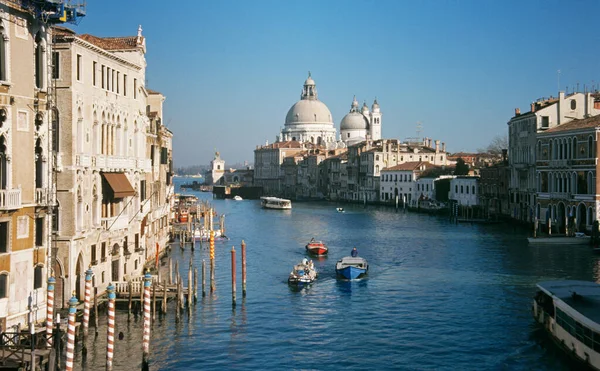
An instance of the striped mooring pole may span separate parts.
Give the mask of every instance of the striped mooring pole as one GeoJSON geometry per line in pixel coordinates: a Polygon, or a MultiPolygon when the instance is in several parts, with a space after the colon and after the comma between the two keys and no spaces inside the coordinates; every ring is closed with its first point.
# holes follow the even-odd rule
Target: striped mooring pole
{"type": "Polygon", "coordinates": [[[46,327],[47,347],[51,349],[53,341],[54,313],[54,286],[56,281],[54,277],[50,276],[48,280],[47,291],[47,312],[46,327]]]}
{"type": "Polygon", "coordinates": [[[90,308],[91,293],[92,279],[93,271],[89,267],[85,274],[85,286],[84,303],[83,324],[84,344],[85,348],[85,340],[87,339],[89,326],[90,308]]]}
{"type": "MultiPolygon", "coordinates": [[[[214,241],[214,232],[211,228],[210,233],[209,241],[210,245],[210,269],[211,289],[211,293],[215,291],[215,262],[214,241]]],[[[212,208],[211,210],[211,220],[212,218],[212,208]]]]}
{"type": "Polygon", "coordinates": [[[246,296],[246,244],[243,239],[241,245],[242,269],[242,297],[245,298],[246,296]]]}
{"type": "Polygon", "coordinates": [[[143,369],[147,369],[149,353],[150,333],[151,329],[150,322],[150,293],[152,277],[147,271],[144,277],[144,306],[143,329],[143,340],[142,344],[143,352],[143,369]]]}
{"type": "Polygon", "coordinates": [[[76,312],[76,308],[78,301],[74,292],[72,297],[69,301],[68,328],[67,333],[67,341],[66,366],[65,371],[72,371],[73,369],[74,350],[75,342],[75,332],[76,312]]]}
{"type": "Polygon", "coordinates": [[[115,314],[115,301],[116,297],[115,292],[115,287],[111,284],[107,287],[108,307],[108,315],[107,338],[107,357],[106,370],[112,370],[113,363],[114,345],[114,336],[115,314]]]}

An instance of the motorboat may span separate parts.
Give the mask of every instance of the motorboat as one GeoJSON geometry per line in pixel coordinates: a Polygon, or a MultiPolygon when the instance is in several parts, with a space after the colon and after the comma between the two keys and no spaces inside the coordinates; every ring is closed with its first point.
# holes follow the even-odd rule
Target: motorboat
{"type": "Polygon", "coordinates": [[[563,350],[581,362],[582,367],[600,370],[600,284],[588,281],[566,280],[540,282],[537,286],[539,290],[536,294],[533,303],[533,315],[535,319],[550,335],[563,350]]]}
{"type": "Polygon", "coordinates": [[[337,206],[336,211],[341,213],[345,212],[344,208],[340,207],[338,207],[337,206]]]}
{"type": "Polygon", "coordinates": [[[237,195],[233,197],[233,200],[238,201],[242,201],[243,199],[241,196],[237,195]]]}
{"type": "MultiPolygon", "coordinates": [[[[208,231],[204,229],[195,229],[194,232],[192,236],[192,240],[193,242],[200,241],[209,241],[210,239],[210,231],[208,231]]],[[[213,236],[215,240],[216,241],[224,241],[229,240],[229,238],[222,234],[221,229],[217,229],[212,231],[214,232],[213,236]]]]}
{"type": "Polygon", "coordinates": [[[368,271],[368,264],[365,258],[357,257],[347,256],[344,257],[336,263],[336,274],[342,276],[347,279],[355,279],[365,275],[368,271]]]}
{"type": "Polygon", "coordinates": [[[313,254],[318,256],[320,255],[324,255],[328,253],[328,248],[324,242],[312,239],[305,247],[308,253],[313,254]]]}
{"type": "Polygon", "coordinates": [[[312,261],[308,261],[305,257],[301,263],[295,265],[290,273],[288,280],[288,284],[300,286],[309,284],[315,281],[317,277],[317,272],[312,261]]]}
{"type": "Polygon", "coordinates": [[[261,197],[261,205],[263,208],[274,209],[284,210],[293,208],[292,207],[291,200],[274,197],[261,197]]]}

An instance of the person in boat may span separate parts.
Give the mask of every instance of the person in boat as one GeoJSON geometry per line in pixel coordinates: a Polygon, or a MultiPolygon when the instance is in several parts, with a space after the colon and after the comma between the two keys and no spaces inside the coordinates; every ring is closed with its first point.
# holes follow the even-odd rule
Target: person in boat
{"type": "Polygon", "coordinates": [[[308,261],[305,257],[302,261],[303,266],[304,265],[308,265],[308,261]]]}
{"type": "Polygon", "coordinates": [[[351,252],[351,256],[353,257],[357,257],[358,256],[358,252],[356,247],[355,246],[351,252]]]}
{"type": "Polygon", "coordinates": [[[315,237],[311,238],[310,243],[311,243],[315,242],[315,238],[313,238],[315,237]]]}

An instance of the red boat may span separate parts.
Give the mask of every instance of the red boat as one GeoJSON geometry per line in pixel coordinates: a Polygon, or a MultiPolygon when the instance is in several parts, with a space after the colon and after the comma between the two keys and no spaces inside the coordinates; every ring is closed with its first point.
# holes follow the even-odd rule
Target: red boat
{"type": "Polygon", "coordinates": [[[323,255],[327,254],[328,250],[327,246],[321,241],[315,241],[313,238],[306,246],[306,250],[310,253],[316,255],[323,255]]]}

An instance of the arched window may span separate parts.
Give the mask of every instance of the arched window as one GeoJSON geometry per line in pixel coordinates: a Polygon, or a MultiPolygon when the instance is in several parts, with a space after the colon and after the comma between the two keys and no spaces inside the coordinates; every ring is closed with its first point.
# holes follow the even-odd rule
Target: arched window
{"type": "Polygon", "coordinates": [[[575,137],[573,137],[572,148],[571,146],[572,152],[572,159],[577,159],[577,138],[575,137]]]}
{"type": "Polygon", "coordinates": [[[45,54],[45,47],[43,43],[43,40],[41,32],[38,32],[35,37],[35,80],[36,88],[40,89],[44,89],[45,54]]]}
{"type": "Polygon", "coordinates": [[[8,296],[8,273],[4,272],[0,274],[0,298],[7,298],[8,296]]]}
{"type": "Polygon", "coordinates": [[[7,67],[7,51],[8,33],[5,28],[3,24],[0,24],[0,81],[8,81],[7,72],[8,68],[7,67]]]}
{"type": "Polygon", "coordinates": [[[593,137],[591,136],[589,136],[588,141],[588,158],[593,158],[594,156],[594,152],[593,150],[594,146],[593,137]]]}
{"type": "Polygon", "coordinates": [[[52,151],[55,152],[59,152],[59,138],[60,134],[59,115],[58,109],[56,107],[52,109],[52,151]]]}
{"type": "Polygon", "coordinates": [[[472,194],[473,194],[477,193],[475,191],[475,187],[473,184],[472,189],[472,194]]]}
{"type": "Polygon", "coordinates": [[[571,109],[571,110],[575,110],[577,105],[577,103],[575,99],[571,99],[570,103],[571,109]]]}
{"type": "Polygon", "coordinates": [[[4,136],[1,136],[0,139],[0,189],[7,190],[8,182],[8,170],[7,151],[6,140],[4,136]]]}
{"type": "Polygon", "coordinates": [[[376,165],[375,169],[375,173],[378,174],[379,174],[379,167],[380,169],[379,165],[376,165]]]}
{"type": "Polygon", "coordinates": [[[35,187],[39,189],[39,188],[43,188],[44,179],[43,152],[41,144],[41,140],[38,138],[36,142],[35,151],[35,172],[36,176],[35,181],[35,187]]]}
{"type": "Polygon", "coordinates": [[[38,289],[42,287],[43,277],[43,266],[39,265],[37,265],[34,269],[34,289],[38,289]]]}

